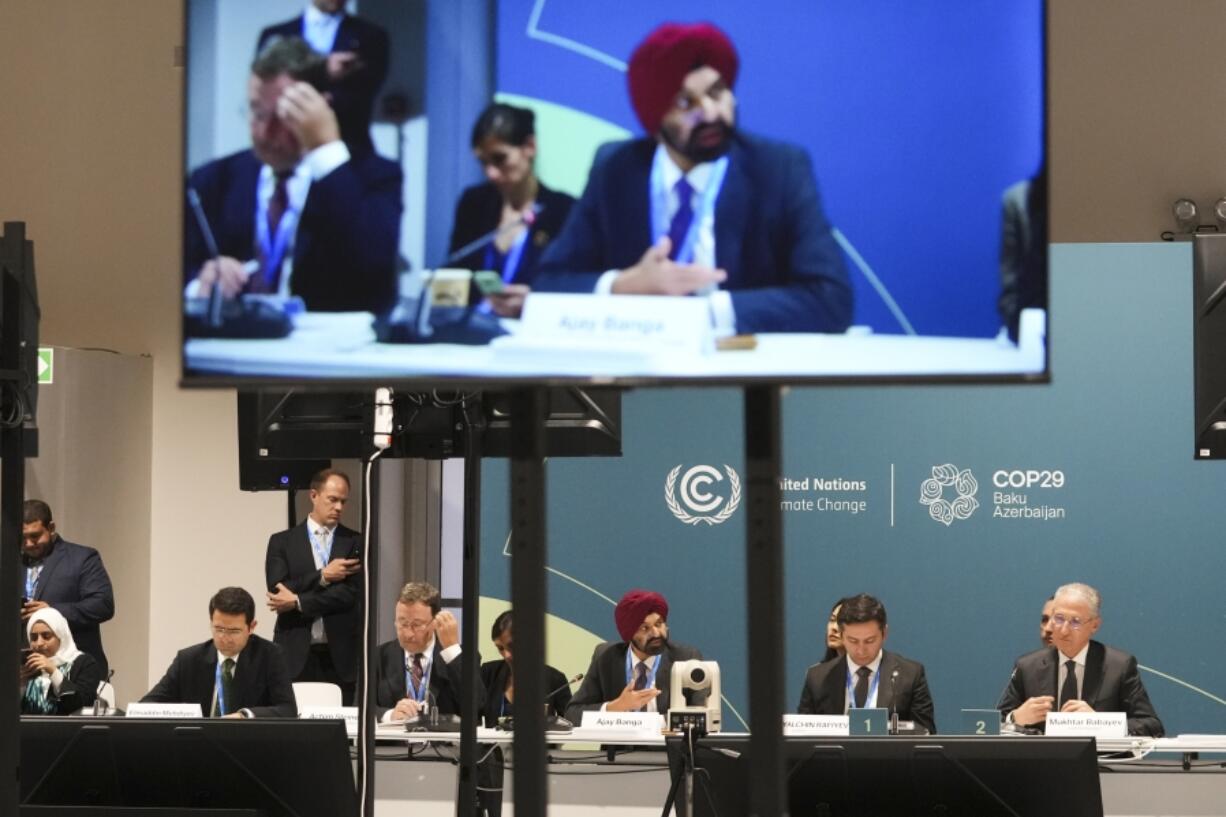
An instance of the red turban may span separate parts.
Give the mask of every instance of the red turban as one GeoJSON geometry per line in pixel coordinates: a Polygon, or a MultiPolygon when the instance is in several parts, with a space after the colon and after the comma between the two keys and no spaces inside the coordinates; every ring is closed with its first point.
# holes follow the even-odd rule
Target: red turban
{"type": "Polygon", "coordinates": [[[697,67],[709,66],[717,70],[730,89],[734,86],[740,62],[733,44],[721,30],[709,23],[684,24],[664,23],[654,30],[639,44],[630,58],[627,75],[631,103],[641,123],[647,132],[654,135],[658,131],[663,118],[674,102],[686,76],[697,67]]]}
{"type": "Polygon", "coordinates": [[[632,638],[647,616],[657,612],[663,620],[668,618],[668,604],[664,597],[657,592],[635,589],[627,592],[618,603],[615,609],[615,621],[618,632],[623,641],[630,642],[632,638]]]}

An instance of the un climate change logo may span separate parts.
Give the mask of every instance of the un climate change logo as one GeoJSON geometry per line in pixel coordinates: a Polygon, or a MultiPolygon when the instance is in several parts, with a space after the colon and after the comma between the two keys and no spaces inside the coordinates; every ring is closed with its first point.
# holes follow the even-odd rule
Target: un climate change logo
{"type": "Polygon", "coordinates": [[[921,486],[920,504],[928,506],[930,517],[948,527],[956,520],[968,520],[980,504],[975,497],[978,490],[978,483],[969,469],[958,469],[954,464],[946,464],[932,467],[932,476],[924,481],[921,486]],[[956,495],[952,501],[945,499],[947,489],[952,486],[956,495]]]}
{"type": "Polygon", "coordinates": [[[685,524],[698,526],[699,522],[714,526],[725,521],[735,513],[741,500],[741,486],[739,476],[733,468],[725,464],[723,473],[717,468],[707,465],[696,465],[687,470],[680,478],[680,497],[677,496],[676,488],[682,465],[678,465],[668,473],[665,486],[665,498],[670,511],[685,524]],[[728,486],[728,498],[708,491],[710,487],[724,480],[724,472],[727,476],[728,486]]]}

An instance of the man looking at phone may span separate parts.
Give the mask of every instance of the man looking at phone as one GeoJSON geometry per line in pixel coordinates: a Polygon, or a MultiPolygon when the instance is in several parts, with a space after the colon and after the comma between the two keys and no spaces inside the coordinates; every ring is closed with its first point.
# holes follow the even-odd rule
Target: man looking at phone
{"type": "Polygon", "coordinates": [[[340,517],[349,498],[349,478],[342,472],[326,468],[312,478],[310,493],[312,509],[304,523],[270,536],[266,557],[267,607],[277,614],[273,641],[283,648],[291,678],[297,682],[325,682],[339,684],[346,705],[353,702],[357,669],[362,589],[362,535],[340,524],[340,517]]]}
{"type": "Polygon", "coordinates": [[[341,138],[337,117],[331,105],[325,60],[299,37],[273,39],[252,63],[247,92],[251,147],[196,168],[189,180],[189,197],[194,194],[216,245],[211,247],[194,206],[185,208],[185,298],[206,297],[218,286],[226,300],[245,294],[300,296],[309,311],[385,311],[393,305],[397,292],[396,274],[402,199],[402,174],[399,166],[370,152],[352,154],[341,138]]]}

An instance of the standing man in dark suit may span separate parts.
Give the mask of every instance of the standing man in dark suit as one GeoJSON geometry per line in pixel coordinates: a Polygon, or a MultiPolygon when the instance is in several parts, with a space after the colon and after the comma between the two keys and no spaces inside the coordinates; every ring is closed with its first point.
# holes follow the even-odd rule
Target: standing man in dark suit
{"type": "Polygon", "coordinates": [[[340,125],[342,138],[354,153],[369,153],[374,149],[369,136],[375,99],[387,76],[389,60],[389,40],[387,32],[381,26],[344,12],[345,0],[311,0],[301,16],[263,29],[258,40],[257,54],[275,37],[300,37],[326,59],[329,94],[340,125]]]}
{"type": "Polygon", "coordinates": [[[544,254],[535,290],[649,295],[708,296],[715,334],[769,332],[844,332],[852,318],[852,293],[841,253],[822,208],[810,160],[802,148],[735,131],[735,85],[739,64],[735,48],[724,33],[708,23],[689,25],[666,23],[651,33],[632,53],[627,72],[631,101],[648,137],[604,146],[596,156],[586,188],[559,235],[544,254]]]}
{"type": "Polygon", "coordinates": [[[1148,697],[1134,656],[1092,640],[1101,625],[1101,596],[1093,587],[1080,583],[1062,585],[1055,593],[1052,615],[1054,645],[1027,654],[1017,659],[1009,682],[997,706],[1009,722],[1023,727],[1043,729],[1047,712],[1126,712],[1129,734],[1162,738],[1165,730],[1148,697]]]}
{"type": "Polygon", "coordinates": [[[340,524],[340,518],[349,497],[350,482],[343,472],[325,468],[312,478],[310,493],[312,509],[306,520],[293,528],[271,535],[266,556],[267,605],[277,616],[273,640],[283,648],[291,678],[300,682],[325,682],[340,685],[344,703],[353,703],[358,663],[362,597],[361,534],[340,524]]]}
{"type": "Polygon", "coordinates": [[[49,504],[33,498],[23,504],[22,562],[25,569],[21,618],[24,623],[38,610],[52,606],[67,620],[78,649],[88,654],[99,663],[102,677],[106,679],[109,669],[100,634],[100,624],[114,617],[114,599],[111,581],[96,549],[68,542],[57,533],[49,504]]]}
{"type": "Polygon", "coordinates": [[[192,172],[188,188],[195,192],[215,239],[218,255],[213,257],[192,208],[185,208],[185,298],[205,297],[219,284],[225,299],[245,293],[301,296],[309,311],[386,311],[396,300],[402,177],[400,166],[373,154],[353,154],[341,139],[336,115],[320,89],[325,61],[298,37],[273,40],[253,62],[248,85],[249,122],[252,148],[213,161],[192,172]]]}
{"type": "Polygon", "coordinates": [[[922,664],[883,649],[888,633],[886,610],[881,602],[867,593],[844,599],[838,615],[838,621],[846,654],[812,666],[807,672],[798,709],[801,714],[843,715],[853,708],[883,708],[896,713],[901,721],[910,721],[930,734],[936,733],[933,703],[922,664]]]}
{"type": "Polygon", "coordinates": [[[622,641],[601,643],[596,649],[582,683],[567,708],[567,719],[579,726],[584,711],[655,711],[666,717],[670,702],[670,675],[673,662],[703,658],[697,649],[669,641],[667,620],[669,608],[664,596],[652,591],[636,589],[626,592],[615,608],[615,624],[622,641]]]}
{"type": "Polygon", "coordinates": [[[211,717],[243,718],[264,717],[296,717],[297,711],[292,689],[281,648],[255,635],[255,601],[245,589],[229,586],[218,591],[208,602],[213,638],[200,644],[180,650],[162,679],[142,698],[140,702],[168,703],[199,703],[202,712],[211,717]]]}
{"type": "MultiPolygon", "coordinates": [[[[403,588],[396,604],[394,618],[397,638],[379,646],[376,698],[377,715],[381,721],[399,721],[416,717],[433,704],[442,715],[463,715],[461,666],[458,659],[462,651],[459,639],[459,624],[454,615],[441,609],[441,596],[436,588],[426,582],[409,582],[403,588]]],[[[484,704],[484,690],[476,679],[482,708],[484,704]]]]}

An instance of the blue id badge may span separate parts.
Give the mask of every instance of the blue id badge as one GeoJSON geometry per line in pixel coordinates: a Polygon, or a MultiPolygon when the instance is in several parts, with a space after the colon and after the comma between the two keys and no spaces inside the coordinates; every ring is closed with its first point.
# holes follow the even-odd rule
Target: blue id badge
{"type": "Polygon", "coordinates": [[[848,711],[850,726],[850,735],[877,736],[885,736],[889,734],[888,727],[888,710],[884,708],[853,708],[848,711]]]}
{"type": "Polygon", "coordinates": [[[1000,735],[1001,721],[1001,714],[999,710],[989,709],[962,709],[962,734],[969,735],[1000,735]]]}

